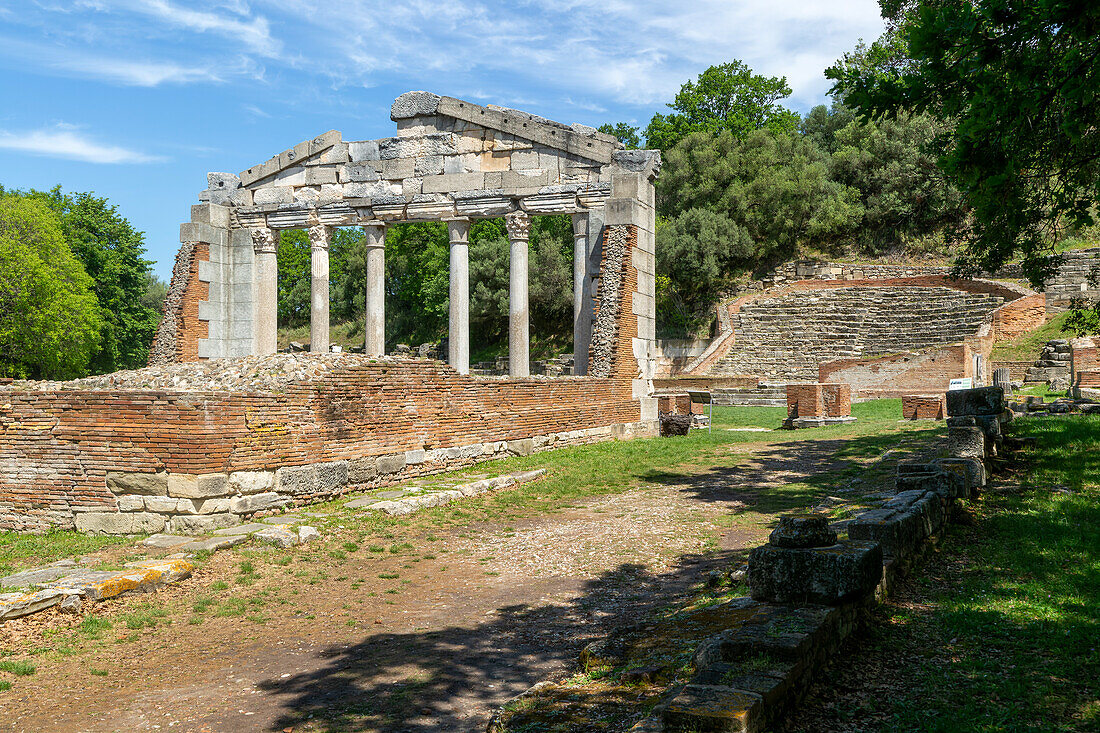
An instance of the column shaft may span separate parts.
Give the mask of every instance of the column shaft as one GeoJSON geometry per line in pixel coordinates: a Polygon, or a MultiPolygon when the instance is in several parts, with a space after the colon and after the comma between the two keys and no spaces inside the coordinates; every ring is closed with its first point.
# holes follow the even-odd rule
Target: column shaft
{"type": "Polygon", "coordinates": [[[588,326],[589,318],[585,308],[585,289],[587,277],[587,269],[588,251],[587,247],[588,221],[588,213],[579,213],[572,216],[574,239],[573,279],[574,323],[573,331],[574,349],[574,375],[583,375],[587,374],[588,344],[588,326]]]}
{"type": "Polygon", "coordinates": [[[253,335],[253,354],[258,355],[269,355],[277,352],[277,310],[278,306],[277,231],[267,228],[251,229],[254,251],[254,273],[255,289],[253,335]]]}
{"type": "Polygon", "coordinates": [[[505,217],[510,245],[509,318],[509,376],[517,378],[530,376],[529,347],[528,247],[530,219],[524,211],[516,211],[505,217]]]}
{"type": "Polygon", "coordinates": [[[370,356],[383,356],[385,352],[385,224],[381,222],[372,222],[363,226],[366,239],[366,263],[367,267],[365,309],[365,355],[370,356]]]}
{"type": "Polygon", "coordinates": [[[461,220],[447,221],[450,242],[449,269],[449,305],[448,358],[450,365],[462,374],[469,374],[469,249],[468,242],[470,222],[461,220]]]}
{"type": "Polygon", "coordinates": [[[329,349],[329,228],[321,224],[315,219],[315,224],[308,229],[311,246],[311,302],[310,351],[316,353],[327,353],[329,349]]]}

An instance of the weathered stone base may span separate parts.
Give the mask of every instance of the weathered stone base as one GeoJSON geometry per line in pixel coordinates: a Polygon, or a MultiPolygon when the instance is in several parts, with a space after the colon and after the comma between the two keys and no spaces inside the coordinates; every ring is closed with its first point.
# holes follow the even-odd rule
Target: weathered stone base
{"type": "Polygon", "coordinates": [[[453,470],[487,460],[526,455],[555,448],[609,440],[654,436],[657,430],[654,422],[637,422],[563,432],[517,440],[483,443],[432,450],[422,450],[299,466],[286,466],[271,470],[206,474],[142,473],[108,472],[107,485],[117,499],[118,511],[81,511],[74,514],[77,531],[99,534],[151,534],[164,532],[179,535],[206,534],[282,508],[329,500],[347,492],[397,483],[411,478],[453,470]]]}
{"type": "Polygon", "coordinates": [[[844,424],[855,422],[857,418],[849,416],[844,417],[798,417],[786,420],[782,426],[786,429],[798,429],[822,427],[829,425],[844,424]]]}

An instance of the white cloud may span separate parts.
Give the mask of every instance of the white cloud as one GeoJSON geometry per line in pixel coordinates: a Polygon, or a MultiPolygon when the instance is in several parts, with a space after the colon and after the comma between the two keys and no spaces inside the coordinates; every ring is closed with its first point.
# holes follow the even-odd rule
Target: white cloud
{"type": "Polygon", "coordinates": [[[121,147],[99,143],[83,135],[72,125],[59,124],[53,127],[19,133],[0,129],[0,148],[35,155],[39,155],[100,164],[125,164],[158,162],[164,159],[121,147]]]}
{"type": "Polygon", "coordinates": [[[167,83],[180,84],[199,82],[220,82],[224,79],[209,68],[183,66],[172,63],[131,61],[119,59],[82,57],[78,59],[71,59],[63,63],[55,63],[54,68],[65,70],[81,76],[88,76],[133,86],[152,87],[167,83]]]}
{"type": "MultiPolygon", "coordinates": [[[[126,0],[119,5],[135,12],[155,18],[173,26],[198,33],[215,33],[243,44],[255,52],[269,57],[279,53],[282,47],[281,42],[272,37],[267,19],[259,16],[244,19],[211,12],[180,7],[165,0],[126,0]]],[[[239,16],[248,14],[248,5],[237,2],[231,4],[231,11],[235,11],[239,16]]]]}

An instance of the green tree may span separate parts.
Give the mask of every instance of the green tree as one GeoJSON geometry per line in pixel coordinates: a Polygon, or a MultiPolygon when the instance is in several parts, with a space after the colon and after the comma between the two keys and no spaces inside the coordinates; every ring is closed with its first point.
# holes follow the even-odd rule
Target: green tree
{"type": "Polygon", "coordinates": [[[5,376],[64,379],[82,376],[99,344],[100,331],[103,325],[92,282],[66,242],[61,221],[48,205],[37,198],[0,193],[0,370],[5,376]]]}
{"type": "Polygon", "coordinates": [[[598,126],[599,131],[613,136],[619,139],[627,149],[635,149],[639,148],[641,144],[641,140],[639,136],[639,128],[623,122],[613,123],[615,124],[608,123],[598,126]]]}
{"type": "Polygon", "coordinates": [[[308,234],[305,230],[282,230],[279,235],[277,255],[278,326],[293,328],[309,323],[311,306],[311,252],[308,234]]]}
{"type": "Polygon", "coordinates": [[[766,129],[774,132],[785,133],[797,130],[800,120],[798,114],[782,106],[779,101],[791,95],[791,90],[784,77],[766,77],[754,74],[741,60],[710,67],[695,80],[686,82],[669,107],[676,111],[667,115],[657,113],[651,120],[645,131],[647,147],[667,150],[691,133],[727,130],[737,138],[743,138],[755,130],[766,129]]]}
{"type": "Polygon", "coordinates": [[[957,264],[962,273],[993,271],[1019,253],[1025,275],[1037,286],[1058,263],[1053,249],[1067,231],[1093,224],[1100,184],[1100,5],[1066,0],[925,0],[912,4],[882,2],[883,12],[901,28],[895,37],[904,50],[888,64],[878,59],[843,59],[827,71],[836,91],[865,116],[896,115],[903,111],[929,112],[954,128],[938,138],[940,164],[967,198],[974,218],[957,264]]]}
{"type": "Polygon", "coordinates": [[[92,373],[107,373],[122,369],[133,369],[145,366],[152,340],[160,319],[160,308],[148,303],[147,292],[151,261],[145,259],[144,235],[132,226],[107,199],[90,193],[64,194],[58,186],[47,193],[32,191],[26,195],[45,201],[60,217],[64,236],[72,252],[80,259],[87,274],[91,277],[103,324],[100,334],[100,343],[88,364],[92,373]]]}

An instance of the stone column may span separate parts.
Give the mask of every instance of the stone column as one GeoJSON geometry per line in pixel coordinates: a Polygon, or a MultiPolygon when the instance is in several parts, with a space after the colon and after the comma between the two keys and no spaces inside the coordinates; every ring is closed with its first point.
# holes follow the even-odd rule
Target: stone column
{"type": "Polygon", "coordinates": [[[264,227],[250,229],[254,251],[254,278],[255,298],[254,302],[253,355],[267,355],[277,353],[277,331],[278,283],[277,254],[278,231],[264,227]]]}
{"type": "Polygon", "coordinates": [[[316,215],[312,215],[308,231],[311,248],[311,302],[310,351],[316,353],[327,353],[329,349],[329,246],[330,228],[320,223],[316,215]]]}
{"type": "Polygon", "coordinates": [[[470,224],[469,220],[451,220],[447,222],[450,243],[449,266],[449,325],[448,340],[449,346],[448,361],[460,374],[469,374],[469,248],[468,243],[470,224]]]}
{"type": "Polygon", "coordinates": [[[574,344],[574,375],[587,375],[587,368],[590,321],[590,315],[586,309],[585,289],[587,280],[588,240],[588,213],[577,213],[572,216],[574,243],[573,274],[574,324],[573,330],[574,344]]]}
{"type": "Polygon", "coordinates": [[[530,376],[529,354],[529,319],[528,274],[530,217],[524,211],[515,211],[505,216],[506,228],[510,244],[509,319],[509,375],[515,378],[530,376]]]}
{"type": "Polygon", "coordinates": [[[366,240],[366,263],[367,267],[366,280],[365,317],[365,355],[370,356],[384,356],[385,350],[385,223],[381,221],[373,221],[362,224],[366,240]]]}

